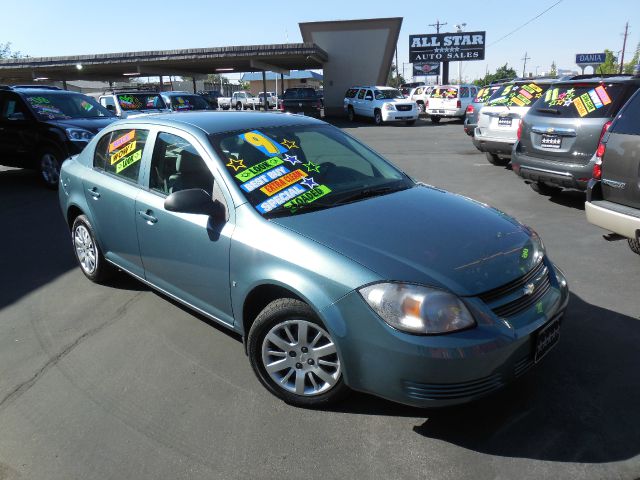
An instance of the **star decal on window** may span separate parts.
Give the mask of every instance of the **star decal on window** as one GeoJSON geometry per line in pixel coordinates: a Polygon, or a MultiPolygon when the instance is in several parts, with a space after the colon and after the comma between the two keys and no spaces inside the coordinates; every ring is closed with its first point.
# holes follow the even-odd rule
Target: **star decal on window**
{"type": "Polygon", "coordinates": [[[296,155],[292,155],[284,154],[284,160],[292,164],[293,165],[297,164],[301,164],[303,163],[299,160],[298,160],[296,155]]]}
{"type": "Polygon", "coordinates": [[[238,170],[246,168],[246,165],[244,165],[244,161],[243,159],[239,159],[229,158],[229,163],[226,164],[226,166],[233,168],[236,173],[238,170]]]}
{"type": "Polygon", "coordinates": [[[306,186],[310,189],[311,189],[319,185],[314,179],[313,177],[308,177],[301,181],[301,184],[306,186]]]}
{"type": "Polygon", "coordinates": [[[313,163],[310,161],[303,165],[307,170],[309,172],[315,172],[319,173],[319,168],[321,167],[317,164],[313,163]]]}
{"type": "Polygon", "coordinates": [[[288,149],[299,148],[296,143],[295,141],[284,139],[281,143],[284,147],[288,149]]]}

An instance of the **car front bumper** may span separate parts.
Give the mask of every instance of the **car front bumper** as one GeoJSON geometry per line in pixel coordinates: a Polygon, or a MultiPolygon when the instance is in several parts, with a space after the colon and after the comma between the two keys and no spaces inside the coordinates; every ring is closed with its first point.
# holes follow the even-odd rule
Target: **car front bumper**
{"type": "Polygon", "coordinates": [[[395,110],[391,111],[386,110],[382,110],[382,115],[383,121],[387,122],[398,121],[410,121],[417,120],[418,116],[418,111],[415,109],[408,111],[399,111],[395,110]]]}
{"type": "Polygon", "coordinates": [[[533,157],[518,151],[518,145],[517,142],[514,146],[511,157],[511,163],[514,173],[526,180],[545,183],[556,186],[581,190],[586,190],[588,182],[592,175],[593,167],[595,163],[595,157],[591,158],[588,163],[584,164],[559,161],[543,158],[533,157]]]}
{"type": "Polygon", "coordinates": [[[556,284],[543,298],[546,309],[541,313],[529,311],[523,312],[531,320],[521,323],[515,318],[504,321],[472,301],[466,301],[478,323],[474,328],[445,335],[420,336],[407,334],[394,329],[380,319],[357,292],[352,292],[320,313],[326,325],[342,325],[342,329],[331,328],[342,362],[345,381],[352,389],[365,392],[403,404],[420,407],[441,407],[469,402],[499,389],[522,375],[534,365],[536,335],[545,327],[562,318],[568,302],[568,288],[563,274],[554,267],[556,284]]]}

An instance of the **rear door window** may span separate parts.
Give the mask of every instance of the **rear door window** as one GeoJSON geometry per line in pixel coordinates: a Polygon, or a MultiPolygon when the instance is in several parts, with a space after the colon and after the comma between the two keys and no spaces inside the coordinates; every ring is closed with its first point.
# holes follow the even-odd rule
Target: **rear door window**
{"type": "Polygon", "coordinates": [[[640,93],[636,92],[636,93],[627,104],[615,121],[611,128],[611,132],[619,134],[634,135],[640,135],[640,93]]]}
{"type": "Polygon", "coordinates": [[[513,106],[528,107],[532,105],[547,91],[549,84],[540,84],[533,82],[528,83],[508,83],[503,85],[492,94],[490,98],[486,103],[487,106],[513,106]]]}
{"type": "Polygon", "coordinates": [[[613,84],[595,83],[593,84],[576,84],[552,85],[536,105],[535,109],[537,113],[563,117],[578,118],[606,118],[614,115],[623,100],[624,101],[626,86],[621,84],[613,84]]]}
{"type": "Polygon", "coordinates": [[[365,95],[365,90],[363,89],[361,89],[358,94],[357,97],[359,99],[363,99],[365,95]]]}
{"type": "Polygon", "coordinates": [[[130,181],[137,182],[139,173],[142,156],[148,134],[148,130],[133,129],[123,129],[114,131],[103,136],[96,145],[96,149],[94,155],[94,167],[98,169],[116,176],[130,181]]]}

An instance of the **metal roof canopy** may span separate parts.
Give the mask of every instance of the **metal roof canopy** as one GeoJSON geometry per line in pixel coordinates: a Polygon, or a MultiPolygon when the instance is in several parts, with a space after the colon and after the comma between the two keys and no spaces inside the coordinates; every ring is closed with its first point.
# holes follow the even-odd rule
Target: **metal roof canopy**
{"type": "Polygon", "coordinates": [[[62,81],[75,80],[89,80],[120,81],[137,76],[182,75],[186,76],[203,75],[211,73],[249,72],[259,70],[286,71],[292,69],[322,68],[328,57],[326,52],[313,43],[296,43],[288,44],[237,46],[158,51],[129,52],[71,56],[10,59],[0,60],[0,79],[5,82],[30,81],[39,78],[62,81]]]}

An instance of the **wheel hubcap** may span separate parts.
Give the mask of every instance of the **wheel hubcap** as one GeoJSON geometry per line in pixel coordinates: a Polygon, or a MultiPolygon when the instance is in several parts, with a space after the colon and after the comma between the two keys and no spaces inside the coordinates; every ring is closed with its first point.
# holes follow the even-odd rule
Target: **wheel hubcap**
{"type": "Polygon", "coordinates": [[[52,185],[57,183],[59,178],[59,165],[57,159],[52,153],[47,153],[42,156],[41,162],[41,173],[44,179],[47,183],[52,185]]]}
{"type": "Polygon", "coordinates": [[[321,327],[313,323],[303,320],[289,320],[275,326],[268,332],[263,341],[262,348],[262,360],[264,368],[273,381],[286,391],[303,396],[312,396],[327,392],[339,381],[341,373],[341,367],[335,346],[329,334],[321,327]]]}
{"type": "Polygon", "coordinates": [[[94,274],[97,264],[97,250],[88,230],[83,224],[76,227],[74,234],[74,243],[75,249],[81,268],[88,274],[94,274]]]}

